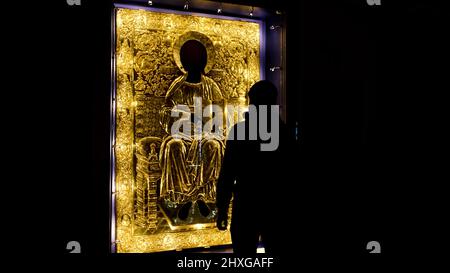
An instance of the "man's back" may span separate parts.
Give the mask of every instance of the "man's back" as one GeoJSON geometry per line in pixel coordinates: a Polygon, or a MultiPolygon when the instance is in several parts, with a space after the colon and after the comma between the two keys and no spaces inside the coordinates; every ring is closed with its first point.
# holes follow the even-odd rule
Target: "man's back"
{"type": "Polygon", "coordinates": [[[280,121],[279,128],[274,128],[278,133],[278,148],[273,151],[261,151],[261,145],[263,141],[259,138],[255,140],[248,140],[248,122],[243,124],[246,129],[246,140],[239,140],[236,133],[240,125],[235,125],[231,131],[234,135],[232,140],[227,141],[224,160],[217,188],[217,205],[219,210],[225,210],[233,193],[232,220],[232,230],[233,244],[239,243],[236,238],[253,236],[255,232],[257,237],[263,233],[272,240],[282,234],[281,225],[284,221],[283,217],[285,209],[283,200],[290,198],[289,189],[289,181],[287,181],[288,165],[288,135],[286,126],[280,121]]]}
{"type": "Polygon", "coordinates": [[[267,253],[278,254],[282,249],[281,244],[286,241],[284,226],[288,211],[293,208],[289,204],[291,200],[292,184],[289,180],[289,173],[292,169],[289,165],[288,152],[291,146],[287,127],[279,120],[279,107],[273,107],[277,101],[277,89],[271,82],[263,80],[253,84],[248,93],[250,105],[249,110],[244,123],[239,123],[232,128],[227,141],[224,158],[217,186],[217,195],[216,202],[218,211],[217,222],[218,228],[222,230],[227,229],[228,208],[232,195],[233,201],[231,227],[231,234],[234,252],[238,254],[255,254],[257,245],[261,237],[267,253]]]}

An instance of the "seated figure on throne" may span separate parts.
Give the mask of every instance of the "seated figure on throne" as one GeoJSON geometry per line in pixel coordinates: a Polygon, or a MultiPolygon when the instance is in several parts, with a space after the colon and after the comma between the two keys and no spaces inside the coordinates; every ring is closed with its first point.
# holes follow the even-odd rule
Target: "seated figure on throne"
{"type": "MultiPolygon", "coordinates": [[[[161,110],[161,124],[168,134],[163,140],[159,157],[162,173],[160,187],[160,200],[179,206],[186,206],[188,211],[194,201],[198,204],[200,211],[205,217],[209,214],[210,210],[207,204],[215,203],[216,189],[216,182],[218,178],[224,152],[224,143],[222,139],[209,137],[205,138],[205,132],[195,136],[194,132],[189,135],[184,134],[182,138],[171,135],[171,127],[175,118],[170,115],[175,105],[188,105],[192,115],[196,96],[202,98],[202,108],[212,104],[223,104],[224,99],[221,91],[216,83],[204,74],[204,70],[207,60],[207,52],[203,44],[195,40],[189,40],[181,47],[180,57],[185,73],[173,81],[166,95],[164,104],[161,110]]],[[[184,218],[187,217],[187,211],[184,211],[184,218]]]]}

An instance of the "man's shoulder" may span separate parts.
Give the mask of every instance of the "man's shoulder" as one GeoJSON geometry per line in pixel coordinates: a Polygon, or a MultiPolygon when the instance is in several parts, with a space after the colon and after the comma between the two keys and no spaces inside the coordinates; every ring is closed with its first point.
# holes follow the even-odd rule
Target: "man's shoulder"
{"type": "Polygon", "coordinates": [[[215,81],[210,77],[206,75],[203,74],[202,76],[203,80],[208,82],[211,83],[215,84],[217,85],[215,81]]]}
{"type": "Polygon", "coordinates": [[[216,81],[209,77],[205,75],[202,75],[203,81],[207,83],[208,86],[210,86],[212,93],[213,97],[214,96],[213,100],[221,100],[223,99],[223,95],[218,84],[217,85],[216,81]]]}
{"type": "Polygon", "coordinates": [[[186,75],[180,75],[174,80],[172,82],[168,90],[167,95],[172,92],[179,88],[180,85],[185,82],[186,75]]]}

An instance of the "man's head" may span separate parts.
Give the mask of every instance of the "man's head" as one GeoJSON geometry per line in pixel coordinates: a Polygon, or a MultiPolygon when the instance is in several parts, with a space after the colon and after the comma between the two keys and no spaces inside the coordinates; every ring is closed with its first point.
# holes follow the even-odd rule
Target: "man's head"
{"type": "Polygon", "coordinates": [[[270,81],[264,80],[262,80],[257,82],[251,87],[249,92],[248,93],[250,104],[252,104],[256,106],[261,105],[273,105],[277,104],[277,89],[270,81]]]}
{"type": "Polygon", "coordinates": [[[203,44],[198,41],[194,40],[190,40],[183,44],[180,50],[180,58],[184,69],[188,72],[199,73],[203,73],[207,62],[207,53],[206,49],[203,44]]]}

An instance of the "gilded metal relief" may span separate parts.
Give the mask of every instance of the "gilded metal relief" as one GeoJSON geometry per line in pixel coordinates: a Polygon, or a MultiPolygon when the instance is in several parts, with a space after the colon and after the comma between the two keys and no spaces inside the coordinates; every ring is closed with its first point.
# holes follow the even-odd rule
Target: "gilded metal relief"
{"type": "Polygon", "coordinates": [[[170,134],[170,112],[174,105],[181,104],[192,106],[192,94],[202,94],[203,106],[210,104],[241,106],[247,106],[246,94],[252,84],[260,79],[260,25],[255,22],[206,17],[196,15],[118,8],[116,12],[116,91],[115,109],[116,125],[114,150],[115,160],[116,242],[117,252],[150,252],[227,244],[231,242],[229,233],[218,231],[215,227],[215,187],[225,147],[225,140],[228,128],[223,127],[223,137],[212,139],[202,135],[179,139],[170,134]],[[189,40],[199,41],[207,51],[207,62],[199,83],[193,84],[186,81],[186,71],[180,59],[180,49],[189,40]]]}

